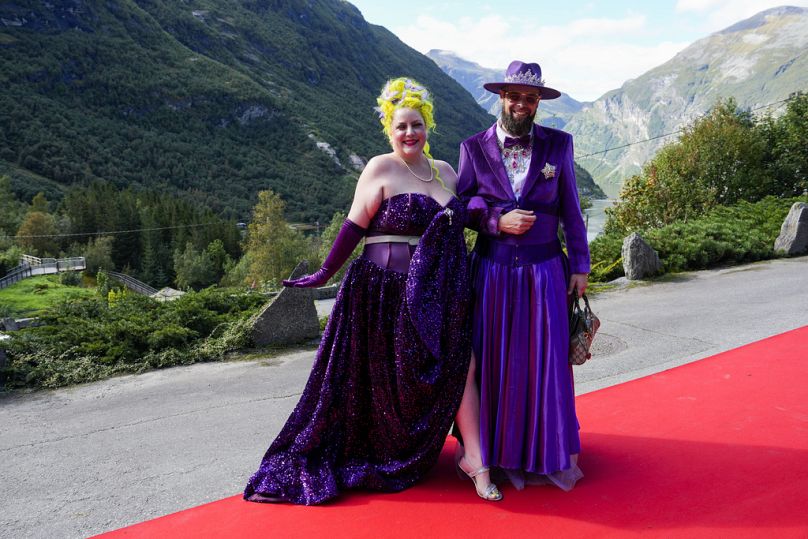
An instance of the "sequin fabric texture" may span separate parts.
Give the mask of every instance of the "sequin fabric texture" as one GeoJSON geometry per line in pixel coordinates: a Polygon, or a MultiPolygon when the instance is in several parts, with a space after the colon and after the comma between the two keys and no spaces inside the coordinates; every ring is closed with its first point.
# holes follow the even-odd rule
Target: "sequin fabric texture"
{"type": "Polygon", "coordinates": [[[429,196],[414,193],[397,195],[384,201],[370,224],[369,233],[422,236],[406,274],[384,269],[361,256],[350,265],[338,294],[306,386],[298,404],[247,485],[243,496],[249,501],[285,501],[313,506],[333,498],[346,489],[358,488],[391,492],[406,489],[425,475],[436,462],[462,397],[470,355],[469,322],[469,279],[463,235],[464,207],[454,197],[445,208],[429,196]]]}

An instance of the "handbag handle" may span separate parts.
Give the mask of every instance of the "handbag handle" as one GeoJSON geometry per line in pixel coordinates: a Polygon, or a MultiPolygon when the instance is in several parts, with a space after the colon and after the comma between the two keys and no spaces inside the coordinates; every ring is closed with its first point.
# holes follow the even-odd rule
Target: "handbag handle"
{"type": "Polygon", "coordinates": [[[584,310],[592,312],[587,295],[583,294],[579,297],[574,290],[573,295],[572,309],[575,310],[580,311],[581,309],[579,301],[582,298],[584,301],[584,310]]]}
{"type": "Polygon", "coordinates": [[[591,311],[591,309],[588,298],[586,294],[582,294],[581,298],[582,297],[583,298],[585,305],[585,310],[590,311],[591,311]]]}

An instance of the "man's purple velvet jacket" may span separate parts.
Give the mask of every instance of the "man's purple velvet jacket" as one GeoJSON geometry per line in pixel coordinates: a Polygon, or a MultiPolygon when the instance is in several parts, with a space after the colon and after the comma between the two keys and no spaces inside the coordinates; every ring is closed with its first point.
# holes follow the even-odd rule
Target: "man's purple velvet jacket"
{"type": "Polygon", "coordinates": [[[559,220],[564,230],[571,273],[589,273],[590,259],[585,226],[581,213],[574,173],[572,136],[562,131],[537,125],[533,126],[531,159],[521,198],[517,200],[510,184],[498,145],[495,124],[490,128],[469,138],[461,144],[458,174],[458,196],[467,203],[472,220],[468,225],[497,242],[524,246],[554,241],[557,236],[559,220]],[[500,216],[515,208],[533,210],[538,218],[528,232],[516,236],[498,231],[498,222],[500,216]]]}

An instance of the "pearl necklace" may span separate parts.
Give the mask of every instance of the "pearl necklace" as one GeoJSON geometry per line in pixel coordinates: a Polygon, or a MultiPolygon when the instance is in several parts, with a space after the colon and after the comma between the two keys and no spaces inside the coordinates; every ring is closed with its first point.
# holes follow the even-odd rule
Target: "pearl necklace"
{"type": "Polygon", "coordinates": [[[403,158],[399,157],[400,159],[411,174],[419,180],[426,183],[433,181],[434,177],[434,159],[430,166],[430,177],[427,179],[422,178],[414,172],[403,158]]]}

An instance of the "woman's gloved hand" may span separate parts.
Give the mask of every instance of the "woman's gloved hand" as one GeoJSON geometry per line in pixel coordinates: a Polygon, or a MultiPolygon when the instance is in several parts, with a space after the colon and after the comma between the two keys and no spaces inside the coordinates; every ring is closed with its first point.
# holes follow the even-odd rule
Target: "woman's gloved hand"
{"type": "Polygon", "coordinates": [[[339,269],[346,261],[367,231],[347,218],[336,237],[331,250],[319,270],[312,274],[295,279],[282,281],[285,287],[314,287],[323,286],[339,269]]]}

